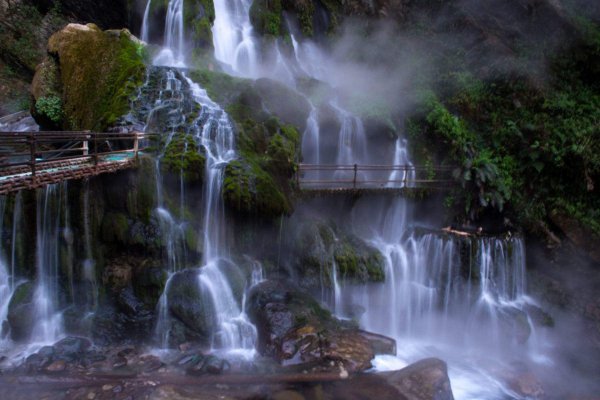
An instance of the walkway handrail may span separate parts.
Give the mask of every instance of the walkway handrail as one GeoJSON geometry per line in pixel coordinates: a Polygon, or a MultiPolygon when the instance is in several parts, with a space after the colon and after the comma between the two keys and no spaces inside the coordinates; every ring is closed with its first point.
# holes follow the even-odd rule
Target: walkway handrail
{"type": "Polygon", "coordinates": [[[16,167],[29,166],[32,176],[36,175],[37,167],[45,163],[91,158],[96,165],[100,156],[124,153],[133,153],[137,159],[140,149],[140,141],[155,135],[136,131],[123,133],[80,131],[73,132],[63,131],[42,131],[40,132],[0,132],[0,175],[4,175],[4,171],[16,167]],[[119,143],[118,150],[113,150],[112,143],[119,143]],[[132,147],[127,147],[128,143],[132,147]]]}
{"type": "Polygon", "coordinates": [[[390,189],[446,187],[453,182],[452,176],[453,166],[416,166],[408,164],[399,165],[365,164],[300,164],[296,176],[298,187],[305,190],[327,190],[390,189]],[[395,172],[401,176],[394,176],[395,172]]]}

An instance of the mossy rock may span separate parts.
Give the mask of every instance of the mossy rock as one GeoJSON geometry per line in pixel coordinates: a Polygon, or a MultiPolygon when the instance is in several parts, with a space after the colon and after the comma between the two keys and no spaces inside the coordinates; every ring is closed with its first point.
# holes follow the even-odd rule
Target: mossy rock
{"type": "Polygon", "coordinates": [[[199,278],[199,271],[195,269],[191,269],[178,272],[172,276],[167,288],[167,295],[170,314],[182,323],[186,329],[191,331],[190,335],[197,338],[201,338],[204,344],[209,344],[213,330],[216,325],[216,317],[214,308],[209,294],[202,290],[199,278]]]}
{"type": "Polygon", "coordinates": [[[272,218],[291,212],[291,207],[285,196],[278,187],[273,178],[256,163],[249,163],[242,160],[235,160],[226,166],[223,188],[223,196],[226,203],[229,207],[243,214],[250,215],[255,215],[264,218],[272,218]]]}
{"type": "Polygon", "coordinates": [[[215,17],[214,5],[212,0],[184,0],[184,16],[183,14],[185,30],[190,33],[191,42],[194,47],[205,50],[210,50],[213,46],[212,27],[215,17]]]}
{"type": "Polygon", "coordinates": [[[35,314],[33,301],[35,289],[33,282],[26,282],[17,286],[10,300],[7,318],[10,329],[11,338],[16,341],[25,341],[30,337],[34,322],[35,322],[35,314]]]}
{"type": "Polygon", "coordinates": [[[201,183],[205,174],[205,168],[206,158],[204,154],[204,148],[199,146],[190,134],[176,133],[167,146],[161,160],[161,168],[164,172],[168,172],[177,175],[182,174],[183,178],[186,183],[201,183]]]}
{"type": "Polygon", "coordinates": [[[381,282],[385,280],[385,260],[379,251],[358,237],[341,229],[331,222],[315,219],[302,221],[294,234],[292,241],[289,245],[292,251],[295,268],[301,278],[302,286],[311,289],[323,284],[327,287],[331,287],[333,283],[332,270],[335,261],[338,278],[353,283],[381,282]]]}
{"type": "MultiPolygon", "coordinates": [[[[70,24],[51,37],[48,44],[48,54],[56,60],[60,74],[60,97],[62,101],[62,114],[61,127],[70,130],[90,130],[103,131],[108,127],[115,124],[117,119],[129,111],[129,98],[142,83],[145,75],[145,51],[143,45],[126,30],[101,31],[98,27],[92,24],[84,25],[70,24]]],[[[39,69],[37,74],[50,74],[50,65],[39,69]]],[[[36,103],[45,97],[36,97],[34,108],[39,108],[36,103]]],[[[43,80],[43,76],[33,80],[43,80]]]]}
{"type": "Polygon", "coordinates": [[[256,81],[254,87],[263,100],[264,105],[271,114],[277,117],[286,124],[290,124],[296,127],[302,132],[305,128],[307,119],[310,112],[310,105],[306,98],[297,92],[282,84],[273,80],[265,78],[261,78],[256,81]]]}
{"type": "Polygon", "coordinates": [[[282,9],[281,0],[254,0],[250,9],[250,21],[257,32],[261,35],[279,36],[282,32],[282,9]]]}
{"type": "Polygon", "coordinates": [[[130,222],[126,215],[121,213],[109,213],[104,217],[102,225],[102,237],[104,241],[110,243],[110,242],[125,243],[128,241],[128,236],[130,222]]]}

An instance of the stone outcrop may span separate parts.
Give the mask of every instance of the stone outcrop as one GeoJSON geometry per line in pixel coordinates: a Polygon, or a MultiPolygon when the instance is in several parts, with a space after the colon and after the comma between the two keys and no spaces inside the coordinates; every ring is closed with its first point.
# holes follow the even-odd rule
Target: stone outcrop
{"type": "Polygon", "coordinates": [[[143,45],[125,29],[118,31],[103,31],[93,24],[84,25],[70,24],[50,38],[48,45],[48,56],[37,68],[32,86],[33,104],[32,113],[42,127],[62,128],[69,130],[93,130],[102,131],[115,123],[117,119],[129,111],[129,98],[137,87],[142,83],[145,71],[144,58],[145,51],[143,45]]]}
{"type": "Polygon", "coordinates": [[[376,351],[395,350],[395,346],[390,344],[391,339],[382,347],[380,339],[376,341],[360,331],[353,324],[338,320],[320,306],[314,299],[281,281],[266,281],[254,287],[249,294],[247,305],[247,312],[252,322],[256,325],[258,333],[258,351],[262,354],[273,358],[284,366],[299,365],[315,366],[329,368],[340,368],[341,372],[352,373],[369,369],[376,351]]]}

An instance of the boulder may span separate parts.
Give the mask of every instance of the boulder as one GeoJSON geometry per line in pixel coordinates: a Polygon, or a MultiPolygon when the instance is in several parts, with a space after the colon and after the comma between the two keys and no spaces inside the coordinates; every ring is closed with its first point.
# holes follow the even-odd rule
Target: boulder
{"type": "Polygon", "coordinates": [[[429,358],[420,361],[398,371],[390,372],[379,374],[385,378],[386,382],[397,390],[399,394],[408,400],[453,400],[454,398],[452,393],[450,381],[448,376],[446,363],[441,360],[433,358],[429,358]]]}
{"type": "Polygon", "coordinates": [[[248,297],[246,310],[251,321],[256,325],[258,333],[258,352],[264,355],[272,357],[282,365],[299,365],[340,366],[349,373],[362,371],[371,367],[371,361],[375,354],[370,342],[356,327],[336,319],[308,295],[281,281],[264,281],[253,288],[248,297]]]}
{"type": "Polygon", "coordinates": [[[34,116],[42,122],[50,120],[53,126],[73,130],[103,130],[112,125],[129,110],[129,98],[144,80],[145,72],[143,45],[125,29],[118,31],[103,31],[94,24],[83,25],[70,24],[50,37],[48,44],[48,56],[36,71],[34,79],[34,103],[32,109],[34,116]]]}
{"type": "Polygon", "coordinates": [[[187,341],[186,338],[196,341],[200,341],[205,343],[209,343],[212,331],[216,323],[216,318],[214,309],[210,295],[201,289],[198,270],[193,269],[189,269],[177,273],[173,275],[169,283],[167,291],[167,297],[170,314],[181,323],[180,329],[183,330],[180,343],[187,341]]]}
{"type": "Polygon", "coordinates": [[[31,333],[35,319],[34,316],[34,307],[33,300],[35,288],[33,282],[26,282],[19,285],[14,292],[10,301],[8,308],[8,313],[7,318],[12,339],[16,341],[23,341],[28,339],[31,333]]]}

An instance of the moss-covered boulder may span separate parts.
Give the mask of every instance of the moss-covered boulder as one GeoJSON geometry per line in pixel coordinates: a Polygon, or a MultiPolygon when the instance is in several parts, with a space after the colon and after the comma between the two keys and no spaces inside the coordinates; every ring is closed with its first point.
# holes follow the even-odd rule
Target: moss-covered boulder
{"type": "Polygon", "coordinates": [[[258,333],[258,350],[261,354],[272,357],[283,365],[308,364],[330,369],[343,368],[349,372],[357,372],[370,368],[375,352],[368,339],[353,325],[336,319],[308,295],[281,281],[265,281],[252,288],[247,301],[246,310],[252,322],[256,325],[258,333]]]}
{"type": "Polygon", "coordinates": [[[338,279],[353,283],[382,282],[385,278],[385,260],[379,251],[358,237],[340,228],[331,222],[322,220],[306,219],[298,224],[289,240],[288,246],[292,256],[294,272],[301,278],[300,283],[304,288],[310,289],[319,288],[321,284],[331,288],[333,284],[333,269],[335,265],[338,279]]]}
{"type": "Polygon", "coordinates": [[[34,310],[34,294],[35,288],[33,282],[26,282],[18,285],[13,294],[8,307],[8,313],[7,318],[10,330],[11,338],[16,341],[24,341],[28,339],[35,321],[34,310]]]}
{"type": "Polygon", "coordinates": [[[143,81],[145,73],[144,56],[145,52],[142,44],[126,30],[118,30],[103,31],[93,24],[84,25],[70,24],[50,38],[48,45],[48,56],[36,71],[33,95],[34,99],[33,110],[34,116],[39,117],[42,123],[49,120],[56,126],[72,130],[93,130],[102,131],[115,123],[117,119],[129,111],[129,98],[143,81]]]}
{"type": "Polygon", "coordinates": [[[169,308],[169,313],[172,318],[171,324],[170,345],[173,346],[188,341],[195,341],[205,344],[209,344],[217,320],[211,298],[209,294],[201,288],[198,270],[192,269],[179,272],[172,276],[167,285],[167,297],[169,308]]]}
{"type": "Polygon", "coordinates": [[[186,183],[193,183],[202,182],[205,174],[205,168],[206,158],[204,154],[204,148],[198,145],[191,134],[181,133],[176,133],[166,146],[165,150],[161,158],[161,169],[165,172],[172,174],[181,175],[186,183]]]}
{"type": "Polygon", "coordinates": [[[184,21],[186,32],[189,32],[190,38],[195,50],[201,50],[195,54],[200,55],[202,51],[210,50],[213,46],[212,27],[215,17],[214,5],[212,0],[184,0],[184,21]]]}

